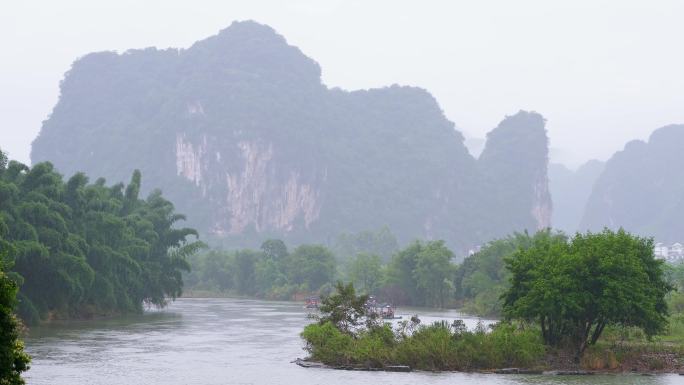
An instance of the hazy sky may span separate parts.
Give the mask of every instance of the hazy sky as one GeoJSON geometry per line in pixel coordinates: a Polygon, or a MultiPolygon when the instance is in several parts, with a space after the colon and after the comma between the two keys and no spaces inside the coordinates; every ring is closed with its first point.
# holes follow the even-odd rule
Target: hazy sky
{"type": "Polygon", "coordinates": [[[522,109],[540,111],[547,119],[554,159],[573,165],[590,158],[606,158],[632,138],[646,139],[653,129],[672,123],[684,123],[684,1],[547,1],[348,1],[299,0],[293,1],[126,1],[37,1],[25,0],[4,2],[0,16],[0,146],[14,158],[28,163],[30,144],[57,100],[59,82],[75,58],[94,51],[150,47],[186,47],[228,26],[232,21],[250,19],[270,25],[322,66],[324,84],[349,89],[377,87],[395,83],[424,87],[436,97],[447,116],[469,136],[482,137],[505,116],[522,109]]]}

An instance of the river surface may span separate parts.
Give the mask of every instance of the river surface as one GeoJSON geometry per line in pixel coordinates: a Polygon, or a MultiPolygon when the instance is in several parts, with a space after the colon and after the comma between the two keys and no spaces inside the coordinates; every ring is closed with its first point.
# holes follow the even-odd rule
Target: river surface
{"type": "MultiPolygon", "coordinates": [[[[645,376],[628,374],[568,377],[545,375],[506,375],[414,372],[410,373],[362,372],[302,368],[290,362],[296,358],[307,356],[298,334],[307,323],[306,312],[300,304],[232,299],[179,299],[164,310],[147,312],[141,316],[104,320],[69,322],[33,328],[25,340],[28,352],[33,358],[31,368],[26,376],[28,385],[138,385],[221,385],[225,384],[360,385],[476,384],[481,385],[516,384],[615,384],[684,384],[684,376],[673,375],[645,376]]],[[[470,328],[477,324],[478,319],[465,317],[454,311],[399,310],[397,314],[405,317],[417,311],[424,323],[439,319],[463,319],[470,328]]]]}

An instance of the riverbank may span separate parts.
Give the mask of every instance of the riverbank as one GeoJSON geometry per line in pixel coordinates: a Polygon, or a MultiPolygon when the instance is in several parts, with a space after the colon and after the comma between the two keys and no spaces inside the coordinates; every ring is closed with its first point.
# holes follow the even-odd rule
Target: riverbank
{"type": "Polygon", "coordinates": [[[623,342],[619,344],[607,342],[600,343],[587,349],[579,362],[575,362],[572,350],[555,349],[544,345],[537,330],[519,328],[509,324],[500,324],[489,330],[466,330],[462,324],[439,322],[427,326],[418,326],[412,331],[394,330],[387,325],[361,331],[353,335],[342,332],[329,323],[308,325],[301,334],[310,355],[306,361],[319,362],[329,368],[360,370],[382,370],[389,367],[408,367],[414,370],[438,372],[501,372],[502,369],[519,368],[514,372],[537,373],[552,371],[560,372],[637,373],[651,374],[684,372],[684,349],[683,345],[658,342],[623,342]]]}
{"type": "MultiPolygon", "coordinates": [[[[518,374],[525,375],[547,375],[570,376],[584,376],[600,374],[614,374],[618,375],[631,374],[649,375],[666,374],[678,374],[684,377],[684,371],[678,371],[674,370],[668,371],[644,371],[632,370],[628,371],[610,370],[589,370],[573,368],[546,370],[540,369],[514,368],[502,368],[504,369],[480,370],[474,371],[471,373],[506,375],[518,374]]],[[[311,361],[298,358],[291,362],[304,368],[330,369],[337,370],[360,371],[368,371],[375,372],[379,371],[392,372],[410,372],[419,371],[407,366],[397,365],[378,368],[359,366],[335,366],[327,365],[321,362],[311,361]]],[[[457,370],[456,373],[462,373],[457,370]]]]}
{"type": "Polygon", "coordinates": [[[678,374],[684,376],[684,356],[678,348],[674,351],[655,349],[651,351],[633,348],[623,349],[617,352],[608,350],[590,353],[578,364],[573,361],[572,354],[566,354],[562,352],[547,353],[541,361],[530,367],[516,367],[464,370],[417,369],[407,365],[395,364],[389,364],[385,366],[371,366],[358,363],[336,364],[328,364],[318,361],[297,358],[293,363],[304,368],[312,368],[342,370],[367,371],[407,372],[418,371],[441,372],[465,372],[491,374],[587,375],[602,374],[625,374],[629,373],[645,375],[668,374],[678,374]],[[617,356],[622,356],[622,360],[618,361],[617,356]]]}

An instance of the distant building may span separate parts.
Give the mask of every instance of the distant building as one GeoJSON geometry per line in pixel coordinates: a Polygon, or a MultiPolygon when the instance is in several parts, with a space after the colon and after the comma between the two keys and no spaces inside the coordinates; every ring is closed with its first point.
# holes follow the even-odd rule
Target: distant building
{"type": "Polygon", "coordinates": [[[684,245],[678,242],[668,246],[664,244],[659,242],[654,247],[654,254],[656,258],[664,260],[669,263],[684,263],[684,245]]]}
{"type": "Polygon", "coordinates": [[[657,242],[654,248],[654,253],[656,257],[656,258],[665,259],[668,257],[669,250],[668,246],[664,244],[659,242],[658,244],[657,242]]]}

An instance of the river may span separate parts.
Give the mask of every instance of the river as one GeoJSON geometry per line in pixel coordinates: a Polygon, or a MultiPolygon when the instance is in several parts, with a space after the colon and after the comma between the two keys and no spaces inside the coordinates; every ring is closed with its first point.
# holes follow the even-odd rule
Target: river
{"type": "MultiPolygon", "coordinates": [[[[287,384],[300,385],[365,385],[468,384],[487,385],[510,384],[611,384],[684,384],[684,377],[676,375],[641,376],[629,374],[568,377],[544,375],[505,375],[450,373],[407,373],[359,372],[302,368],[290,362],[298,357],[305,357],[299,333],[307,322],[305,311],[300,304],[236,299],[179,299],[164,310],[147,312],[140,316],[103,320],[56,323],[32,329],[25,340],[27,350],[34,360],[26,376],[28,385],[163,385],[287,384]]],[[[423,322],[441,319],[463,318],[459,313],[419,310],[423,322]]],[[[466,324],[471,328],[477,323],[477,319],[465,317],[466,324]]],[[[398,315],[408,316],[408,311],[399,311],[398,315]]]]}

